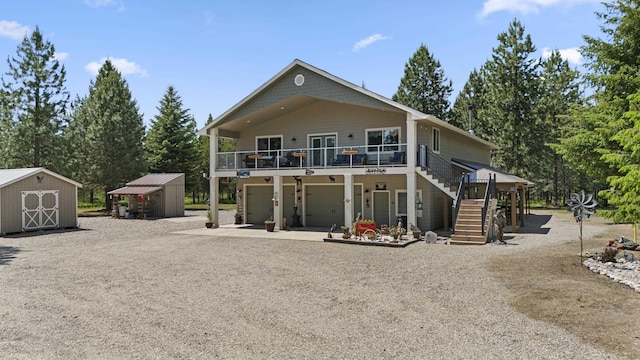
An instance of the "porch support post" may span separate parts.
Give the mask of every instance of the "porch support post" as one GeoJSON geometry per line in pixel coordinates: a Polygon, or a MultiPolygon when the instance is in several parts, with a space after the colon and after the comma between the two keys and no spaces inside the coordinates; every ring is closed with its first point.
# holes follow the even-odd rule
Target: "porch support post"
{"type": "Polygon", "coordinates": [[[210,196],[209,200],[211,213],[212,217],[213,227],[219,227],[218,211],[219,209],[218,203],[219,195],[219,179],[216,175],[215,169],[216,169],[217,152],[218,148],[219,137],[217,128],[212,128],[208,130],[210,149],[210,165],[208,177],[209,177],[209,192],[210,196]]]}
{"type": "Polygon", "coordinates": [[[514,190],[510,192],[511,200],[511,217],[512,231],[513,233],[517,233],[517,198],[516,193],[517,189],[514,183],[514,190]]]}
{"type": "Polygon", "coordinates": [[[407,229],[409,229],[409,224],[415,225],[417,226],[416,201],[417,201],[416,190],[416,174],[413,167],[411,169],[414,173],[406,175],[407,179],[407,220],[408,224],[402,224],[407,229]]]}
{"type": "Polygon", "coordinates": [[[407,146],[406,151],[407,171],[415,174],[415,170],[417,163],[417,153],[418,149],[417,140],[417,121],[413,119],[411,114],[407,112],[406,119],[407,138],[406,140],[407,146]]]}
{"type": "Polygon", "coordinates": [[[525,227],[525,211],[524,213],[525,192],[524,185],[521,185],[521,186],[518,191],[519,191],[519,203],[520,221],[520,225],[521,227],[525,227]]]}
{"type": "Polygon", "coordinates": [[[273,178],[273,195],[274,193],[273,202],[273,209],[275,226],[278,230],[282,229],[283,209],[282,203],[283,191],[282,177],[279,175],[274,175],[273,178]]]}
{"type": "MultiPolygon", "coordinates": [[[[347,227],[351,227],[351,223],[354,218],[353,213],[354,209],[353,192],[353,175],[349,173],[345,173],[344,176],[344,223],[343,225],[347,227]]],[[[342,224],[335,224],[339,226],[342,224]]]]}
{"type": "Polygon", "coordinates": [[[410,113],[407,113],[406,118],[407,140],[406,158],[407,162],[407,171],[406,175],[407,179],[406,183],[407,195],[407,220],[408,224],[404,224],[404,227],[408,229],[410,224],[417,226],[417,221],[416,206],[417,196],[416,192],[417,188],[416,174],[417,154],[417,121],[415,121],[410,113]]]}

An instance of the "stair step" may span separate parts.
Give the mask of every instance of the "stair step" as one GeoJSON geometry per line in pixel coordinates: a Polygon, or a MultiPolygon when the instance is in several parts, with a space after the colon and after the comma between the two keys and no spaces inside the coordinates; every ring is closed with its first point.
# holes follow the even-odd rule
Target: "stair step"
{"type": "Polygon", "coordinates": [[[450,239],[449,244],[454,244],[452,245],[458,244],[481,245],[485,244],[486,242],[486,237],[482,236],[466,235],[461,235],[453,234],[450,239]]]}

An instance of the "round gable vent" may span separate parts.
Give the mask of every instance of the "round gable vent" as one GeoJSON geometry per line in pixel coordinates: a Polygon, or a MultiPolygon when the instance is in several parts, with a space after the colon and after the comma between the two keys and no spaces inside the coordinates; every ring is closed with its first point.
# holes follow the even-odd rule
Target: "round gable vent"
{"type": "Polygon", "coordinates": [[[304,83],[305,79],[303,75],[301,74],[297,74],[294,79],[294,81],[295,85],[300,86],[302,86],[304,83]]]}

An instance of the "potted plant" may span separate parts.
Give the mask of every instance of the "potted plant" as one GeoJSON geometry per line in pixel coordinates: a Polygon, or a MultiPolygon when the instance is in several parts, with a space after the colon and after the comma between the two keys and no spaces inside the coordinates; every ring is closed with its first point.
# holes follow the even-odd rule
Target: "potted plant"
{"type": "Polygon", "coordinates": [[[264,221],[267,232],[273,232],[275,228],[275,221],[273,221],[273,218],[270,218],[264,221]]]}
{"type": "Polygon", "coordinates": [[[207,228],[212,228],[213,226],[212,217],[212,213],[210,208],[208,209],[207,210],[207,222],[205,224],[207,228]]]}
{"type": "Polygon", "coordinates": [[[241,213],[237,212],[236,212],[234,216],[234,224],[238,225],[243,223],[243,217],[241,213]]]}
{"type": "Polygon", "coordinates": [[[390,227],[389,230],[390,235],[393,237],[393,242],[397,242],[400,237],[405,233],[405,229],[401,226],[396,226],[394,227],[390,227]]]}
{"type": "Polygon", "coordinates": [[[389,235],[389,228],[387,224],[382,224],[380,230],[381,234],[384,235],[389,235]]]}
{"type": "Polygon", "coordinates": [[[342,234],[343,239],[348,239],[352,236],[351,235],[349,227],[345,226],[341,226],[341,228],[343,235],[342,234]]]}

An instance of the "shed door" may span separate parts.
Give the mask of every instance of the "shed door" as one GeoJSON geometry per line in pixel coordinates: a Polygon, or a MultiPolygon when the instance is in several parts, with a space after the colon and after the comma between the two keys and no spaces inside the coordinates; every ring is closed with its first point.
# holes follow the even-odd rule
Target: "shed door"
{"type": "Polygon", "coordinates": [[[246,190],[246,223],[251,224],[263,224],[265,220],[273,217],[273,186],[261,186],[247,185],[246,190]]]}
{"type": "Polygon", "coordinates": [[[305,188],[305,198],[306,196],[305,215],[306,219],[305,226],[310,227],[323,227],[330,228],[333,223],[339,226],[343,225],[344,219],[344,187],[341,183],[340,185],[320,185],[322,186],[308,185],[305,188]]]}
{"type": "Polygon", "coordinates": [[[22,191],[22,231],[51,228],[59,228],[58,190],[44,190],[42,191],[22,191]]]}

